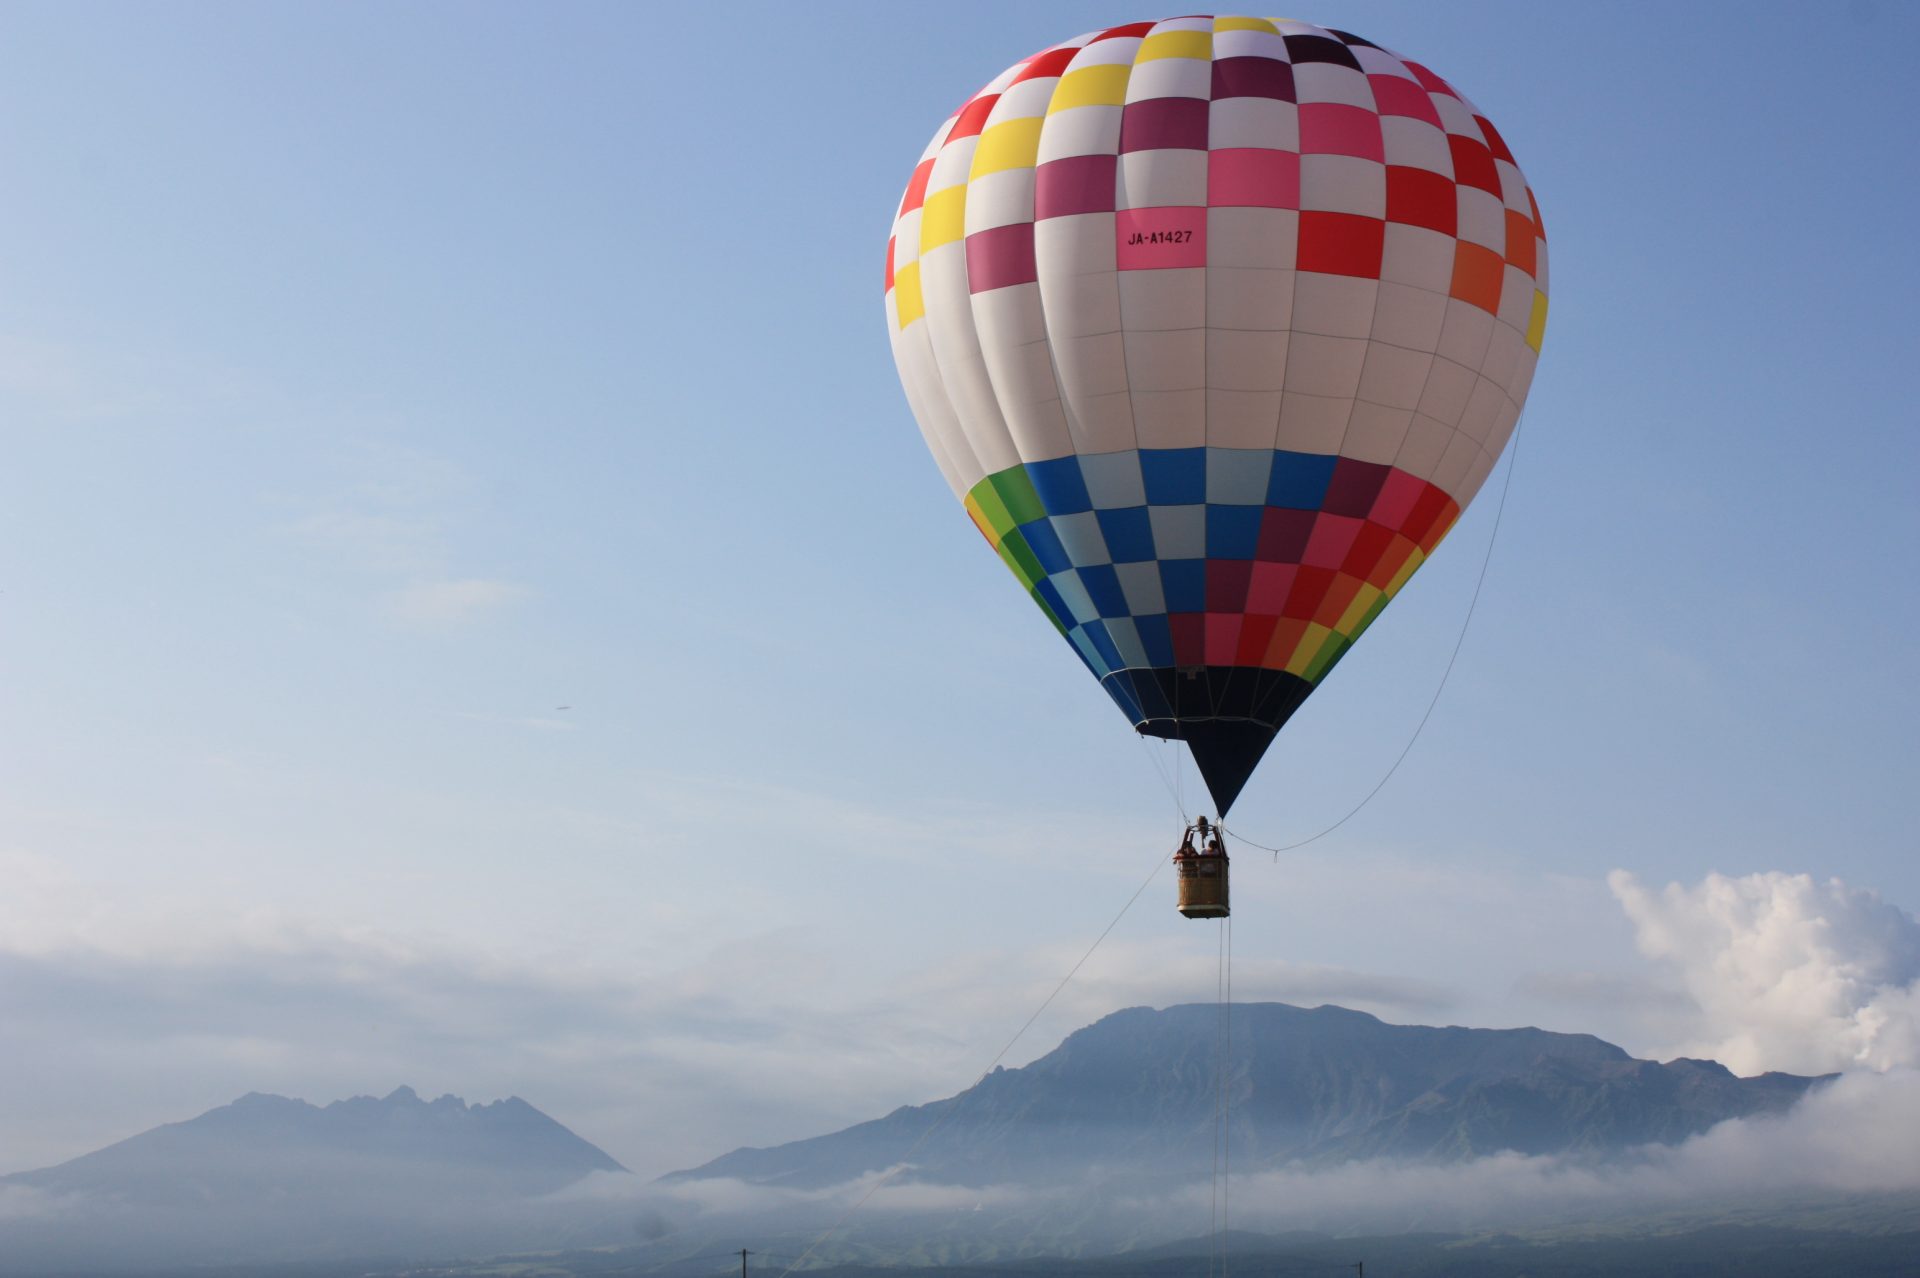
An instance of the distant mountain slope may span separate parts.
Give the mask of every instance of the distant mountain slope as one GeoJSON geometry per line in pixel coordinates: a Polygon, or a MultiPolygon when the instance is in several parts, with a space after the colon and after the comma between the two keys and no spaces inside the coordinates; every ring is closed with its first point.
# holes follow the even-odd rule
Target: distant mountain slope
{"type": "MultiPolygon", "coordinates": [[[[1450,1161],[1502,1151],[1604,1155],[1647,1143],[1675,1143],[1728,1118],[1785,1110],[1817,1080],[1775,1073],[1743,1080],[1710,1061],[1644,1062],[1597,1038],[1529,1029],[1494,1030],[1390,1025],[1370,1015],[1330,1006],[1306,1010],[1279,1003],[1235,1006],[1229,1074],[1232,1161],[1236,1171],[1387,1156],[1450,1161]]],[[[997,1070],[968,1092],[823,1136],[766,1149],[742,1149],[665,1179],[735,1178],[756,1183],[819,1188],[893,1165],[941,1115],[952,1115],[912,1156],[919,1179],[970,1186],[1080,1176],[1103,1167],[1151,1167],[1159,1177],[1202,1176],[1212,1168],[1218,1010],[1213,1004],[1119,1011],[1070,1036],[1055,1050],[1020,1070],[997,1070]]]]}
{"type": "Polygon", "coordinates": [[[378,1255],[466,1254],[550,1242],[557,1214],[524,1205],[593,1173],[625,1170],[602,1151],[517,1097],[471,1107],[453,1095],[426,1102],[405,1086],[382,1098],[358,1097],[317,1107],[300,1100],[255,1093],[187,1121],[165,1125],[57,1166],[1,1177],[0,1272],[35,1268],[140,1267],[162,1257],[167,1265],[378,1255]]]}
{"type": "Polygon", "coordinates": [[[255,1092],[185,1122],[167,1124],[54,1167],[2,1177],[0,1181],[59,1192],[109,1192],[122,1200],[155,1205],[340,1190],[350,1174],[355,1191],[389,1180],[419,1188],[422,1176],[462,1192],[529,1196],[550,1192],[594,1172],[625,1170],[604,1152],[517,1097],[472,1107],[451,1094],[426,1102],[404,1085],[384,1098],[358,1097],[317,1107],[304,1101],[255,1092]]]}

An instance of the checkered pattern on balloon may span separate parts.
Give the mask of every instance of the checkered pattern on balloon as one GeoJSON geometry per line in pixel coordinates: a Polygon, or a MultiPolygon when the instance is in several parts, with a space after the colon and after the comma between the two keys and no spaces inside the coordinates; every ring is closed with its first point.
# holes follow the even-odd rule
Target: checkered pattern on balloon
{"type": "Polygon", "coordinates": [[[1429,555],[1485,481],[1516,425],[1541,345],[1547,309],[1546,243],[1537,204],[1505,141],[1480,111],[1434,72],[1357,36],[1300,22],[1242,17],[1185,17],[1094,32],[1022,60],[993,80],[941,126],[912,174],[887,247],[886,304],[895,357],[912,410],[945,477],[992,548],[1140,732],[1187,741],[1223,813],[1273,737],[1429,555]]]}

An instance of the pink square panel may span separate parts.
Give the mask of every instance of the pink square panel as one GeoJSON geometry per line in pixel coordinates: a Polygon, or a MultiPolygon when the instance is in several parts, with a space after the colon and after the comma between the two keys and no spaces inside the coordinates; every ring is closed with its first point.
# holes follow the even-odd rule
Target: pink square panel
{"type": "Polygon", "coordinates": [[[1230,148],[1211,151],[1208,158],[1208,205],[1215,207],[1257,207],[1295,209],[1299,208],[1300,158],[1295,152],[1253,148],[1230,148]]]}
{"type": "Polygon", "coordinates": [[[1117,265],[1119,270],[1130,270],[1200,267],[1206,264],[1206,206],[1170,206],[1122,210],[1115,214],[1117,265]]]}

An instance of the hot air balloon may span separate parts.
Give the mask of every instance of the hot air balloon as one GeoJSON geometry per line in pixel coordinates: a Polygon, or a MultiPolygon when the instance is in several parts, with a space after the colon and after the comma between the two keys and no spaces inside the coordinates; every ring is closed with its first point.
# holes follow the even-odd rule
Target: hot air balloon
{"type": "Polygon", "coordinates": [[[1546,244],[1536,201],[1503,138],[1486,117],[1436,73],[1356,35],[1289,20],[1204,15],[1114,27],[1067,41],[1008,67],[940,126],[909,179],[887,246],[885,315],[910,407],[941,470],[980,532],[1140,733],[1184,741],[1223,817],[1275,735],[1442,540],[1486,479],[1514,429],[1535,368],[1547,312],[1546,244]]]}

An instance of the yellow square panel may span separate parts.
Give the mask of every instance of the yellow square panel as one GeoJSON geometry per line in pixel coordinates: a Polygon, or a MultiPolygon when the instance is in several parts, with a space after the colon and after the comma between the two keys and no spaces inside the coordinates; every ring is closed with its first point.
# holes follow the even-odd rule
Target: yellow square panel
{"type": "Polygon", "coordinates": [[[924,315],[924,305],[919,274],[919,261],[914,261],[897,269],[894,278],[894,294],[898,327],[903,329],[924,315]]]}
{"type": "Polygon", "coordinates": [[[1317,623],[1309,623],[1285,667],[1288,672],[1304,678],[1309,667],[1332,632],[1328,628],[1317,623]]]}
{"type": "Polygon", "coordinates": [[[1136,63],[1165,58],[1179,57],[1209,60],[1212,55],[1211,33],[1203,31],[1170,31],[1148,36],[1143,41],[1136,55],[1136,63]]]}
{"type": "Polygon", "coordinates": [[[977,145],[972,161],[969,180],[1000,171],[1019,168],[1033,168],[1036,162],[1042,118],[1013,119],[985,129],[977,145]]]}
{"type": "Polygon", "coordinates": [[[1362,584],[1357,595],[1336,624],[1335,629],[1341,634],[1349,637],[1353,636],[1361,620],[1373,605],[1374,601],[1381,597],[1382,592],[1369,584],[1362,584]]]}
{"type": "Polygon", "coordinates": [[[1216,32],[1248,30],[1278,35],[1277,29],[1269,19],[1253,17],[1224,16],[1215,18],[1214,28],[1216,32]]]}
{"type": "Polygon", "coordinates": [[[990,521],[981,509],[975,497],[970,494],[964,500],[964,507],[977,528],[990,544],[997,550],[999,545],[999,540],[993,529],[990,521]]]}
{"type": "Polygon", "coordinates": [[[1541,350],[1546,322],[1548,306],[1547,298],[1544,293],[1536,290],[1526,337],[1527,344],[1538,354],[1541,350]]]}
{"type": "Polygon", "coordinates": [[[1390,597],[1396,595],[1424,561],[1424,553],[1416,546],[1390,581],[1385,592],[1390,597]]]}
{"type": "Polygon", "coordinates": [[[1049,114],[1077,107],[1095,105],[1116,106],[1123,104],[1131,67],[1127,65],[1095,65],[1071,71],[1060,79],[1056,86],[1048,108],[1049,114]]]}
{"type": "Polygon", "coordinates": [[[948,243],[961,240],[964,236],[965,202],[966,188],[964,184],[947,188],[926,198],[922,213],[920,248],[921,254],[948,243]]]}

